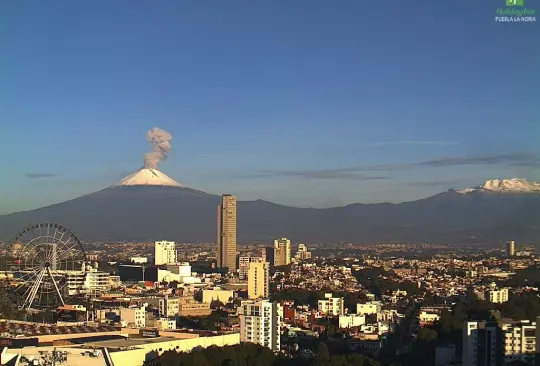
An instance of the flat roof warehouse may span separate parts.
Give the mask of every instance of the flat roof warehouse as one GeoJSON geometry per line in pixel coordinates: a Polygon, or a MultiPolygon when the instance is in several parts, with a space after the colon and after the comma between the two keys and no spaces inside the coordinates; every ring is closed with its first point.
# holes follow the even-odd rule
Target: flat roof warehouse
{"type": "Polygon", "coordinates": [[[43,362],[57,352],[67,355],[67,360],[62,363],[67,366],[84,364],[117,366],[138,365],[143,364],[145,360],[154,358],[169,350],[183,352],[188,352],[195,348],[203,347],[234,345],[240,343],[240,333],[183,330],[169,331],[158,331],[154,329],[132,329],[107,326],[71,326],[37,325],[33,323],[0,321],[0,329],[4,329],[3,334],[7,343],[1,354],[1,365],[9,362],[15,366],[28,364],[32,360],[39,360],[43,362]]]}

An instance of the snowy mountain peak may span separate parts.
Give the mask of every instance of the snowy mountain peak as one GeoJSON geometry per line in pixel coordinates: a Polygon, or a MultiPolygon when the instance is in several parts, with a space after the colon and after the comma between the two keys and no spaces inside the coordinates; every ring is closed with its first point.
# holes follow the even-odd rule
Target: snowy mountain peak
{"type": "Polygon", "coordinates": [[[477,191],[491,192],[506,193],[525,193],[536,192],[540,193],[540,183],[529,181],[525,179],[517,178],[512,178],[510,179],[506,179],[500,180],[496,179],[492,180],[488,180],[479,186],[468,188],[462,190],[458,190],[455,192],[464,194],[471,193],[477,191]]]}
{"type": "Polygon", "coordinates": [[[147,185],[156,186],[184,187],[182,185],[158,170],[156,169],[142,168],[144,169],[139,170],[126,177],[114,185],[112,186],[142,186],[140,185],[149,186],[147,185]]]}

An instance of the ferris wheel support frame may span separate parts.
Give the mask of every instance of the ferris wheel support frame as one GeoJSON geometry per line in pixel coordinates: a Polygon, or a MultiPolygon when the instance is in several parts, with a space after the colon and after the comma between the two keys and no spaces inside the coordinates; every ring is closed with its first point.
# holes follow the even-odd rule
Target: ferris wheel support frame
{"type": "Polygon", "coordinates": [[[49,223],[41,223],[27,227],[19,232],[13,240],[5,260],[7,288],[11,288],[12,300],[22,310],[31,311],[35,309],[50,310],[66,304],[66,296],[70,296],[67,290],[65,281],[59,282],[60,277],[66,276],[69,271],[78,270],[78,264],[84,266],[86,262],[86,251],[80,240],[68,229],[60,225],[49,223]],[[11,281],[8,271],[17,272],[19,276],[11,281]],[[18,244],[17,251],[12,250],[18,244]]]}

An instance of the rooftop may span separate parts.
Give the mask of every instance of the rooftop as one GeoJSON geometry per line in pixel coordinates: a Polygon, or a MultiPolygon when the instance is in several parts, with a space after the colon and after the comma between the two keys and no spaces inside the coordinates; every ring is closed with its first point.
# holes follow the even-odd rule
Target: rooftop
{"type": "Polygon", "coordinates": [[[116,331],[120,329],[112,326],[101,325],[97,326],[79,325],[60,326],[27,322],[0,320],[0,333],[4,337],[9,336],[14,337],[18,336],[21,337],[30,337],[44,335],[73,334],[87,333],[106,332],[116,331]]]}

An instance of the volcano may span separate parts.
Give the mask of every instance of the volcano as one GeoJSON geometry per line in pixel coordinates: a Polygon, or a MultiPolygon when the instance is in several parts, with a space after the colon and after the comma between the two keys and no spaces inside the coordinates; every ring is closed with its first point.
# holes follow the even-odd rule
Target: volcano
{"type": "Polygon", "coordinates": [[[182,185],[158,170],[156,169],[144,168],[126,177],[113,186],[153,186],[176,187],[183,187],[182,185]]]}
{"type": "MultiPolygon", "coordinates": [[[[490,180],[479,186],[460,190],[451,190],[420,200],[395,204],[353,204],[342,207],[323,209],[289,207],[265,201],[237,201],[238,243],[268,243],[278,236],[309,243],[346,242],[360,243],[381,242],[483,243],[501,243],[510,239],[533,242],[540,238],[540,184],[520,179],[490,180]]],[[[216,208],[220,201],[220,196],[184,186],[157,169],[146,168],[137,171],[111,186],[100,191],[61,203],[29,211],[0,216],[0,238],[7,240],[25,226],[39,222],[55,222],[70,228],[81,238],[91,240],[149,240],[168,239],[180,242],[214,242],[216,233],[216,208]]]]}

